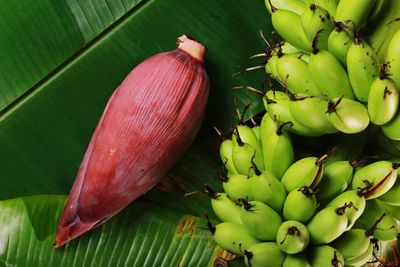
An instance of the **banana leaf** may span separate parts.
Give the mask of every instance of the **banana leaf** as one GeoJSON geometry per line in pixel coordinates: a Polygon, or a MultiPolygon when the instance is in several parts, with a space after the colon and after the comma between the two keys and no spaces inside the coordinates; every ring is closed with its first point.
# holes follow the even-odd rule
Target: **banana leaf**
{"type": "Polygon", "coordinates": [[[209,0],[198,1],[176,0],[96,0],[36,1],[18,0],[1,2],[0,10],[0,153],[0,266],[211,266],[218,257],[229,258],[233,256],[218,248],[212,240],[204,215],[208,213],[214,222],[208,198],[200,193],[205,183],[221,188],[215,172],[219,165],[218,152],[219,137],[213,130],[214,125],[228,132],[238,120],[233,109],[234,97],[240,110],[251,102],[251,106],[246,114],[247,118],[263,110],[260,97],[232,87],[247,85],[263,87],[263,71],[242,74],[244,68],[261,64],[248,58],[252,55],[263,51],[265,44],[259,34],[260,30],[266,33],[272,29],[263,1],[238,0],[234,2],[209,0]],[[197,139],[181,160],[162,181],[159,185],[111,220],[60,249],[52,248],[58,219],[92,133],[110,95],[134,66],[153,54],[175,49],[175,39],[184,33],[194,36],[209,48],[205,66],[211,81],[211,92],[205,120],[197,139]]]}

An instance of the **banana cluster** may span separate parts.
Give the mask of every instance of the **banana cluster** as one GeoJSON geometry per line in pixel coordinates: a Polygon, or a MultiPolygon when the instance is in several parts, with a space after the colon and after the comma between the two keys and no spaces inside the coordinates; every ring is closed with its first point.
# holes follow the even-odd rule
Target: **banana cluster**
{"type": "Polygon", "coordinates": [[[399,164],[384,159],[364,165],[359,161],[334,160],[327,154],[317,157],[294,158],[294,149],[288,131],[295,125],[274,119],[266,112],[259,126],[250,127],[241,123],[235,128],[230,139],[225,139],[220,146],[220,157],[226,171],[221,174],[223,192],[215,192],[208,186],[205,191],[211,198],[211,206],[221,222],[215,225],[208,224],[217,244],[224,249],[243,257],[247,266],[258,267],[296,267],[361,266],[370,261],[379,261],[381,243],[396,240],[399,233],[400,205],[400,179],[397,179],[399,164]]]}
{"type": "Polygon", "coordinates": [[[379,61],[375,51],[359,33],[367,23],[378,16],[385,16],[382,6],[383,0],[265,0],[266,7],[271,14],[272,25],[283,40],[268,48],[265,70],[268,75],[282,85],[283,90],[276,92],[269,91],[265,96],[264,102],[268,112],[283,121],[290,121],[294,124],[289,130],[297,135],[316,136],[339,132],[350,134],[359,133],[365,130],[369,124],[377,125],[381,128],[383,135],[391,141],[399,143],[400,135],[399,89],[400,85],[400,30],[391,36],[383,63],[379,61]]]}

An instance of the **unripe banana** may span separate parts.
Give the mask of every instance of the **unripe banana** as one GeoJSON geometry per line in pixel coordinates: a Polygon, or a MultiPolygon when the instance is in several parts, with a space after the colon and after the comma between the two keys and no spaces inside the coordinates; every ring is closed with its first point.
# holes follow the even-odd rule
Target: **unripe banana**
{"type": "Polygon", "coordinates": [[[236,254],[244,255],[244,251],[251,247],[252,245],[261,242],[254,237],[253,237],[245,226],[241,224],[233,222],[224,222],[213,226],[209,222],[209,227],[214,237],[215,242],[222,248],[236,254]]]}
{"type": "Polygon", "coordinates": [[[343,96],[350,99],[354,99],[354,96],[349,79],[346,71],[336,57],[329,52],[324,50],[319,50],[313,45],[313,51],[310,57],[309,68],[311,74],[314,82],[323,94],[325,94],[331,98],[337,98],[343,96]]]}
{"type": "Polygon", "coordinates": [[[257,139],[259,142],[259,143],[261,142],[260,138],[260,134],[261,130],[259,125],[255,125],[257,126],[253,126],[251,129],[257,138],[257,139]]]}
{"type": "Polygon", "coordinates": [[[275,122],[270,116],[268,113],[265,113],[262,119],[260,126],[260,139],[262,146],[264,142],[265,141],[263,141],[266,136],[277,131],[277,127],[275,122]]]}
{"type": "Polygon", "coordinates": [[[309,45],[308,41],[301,25],[301,19],[299,15],[291,11],[279,9],[274,9],[273,7],[271,16],[272,24],[274,28],[283,39],[291,44],[297,48],[306,51],[311,51],[311,47],[309,45]]]}
{"type": "Polygon", "coordinates": [[[320,96],[312,97],[303,97],[300,95],[298,99],[290,101],[289,108],[290,112],[295,120],[303,126],[308,128],[317,133],[329,134],[338,132],[338,130],[330,123],[325,114],[327,108],[328,102],[327,100],[320,96]]]}
{"type": "Polygon", "coordinates": [[[314,4],[323,8],[328,12],[331,17],[334,17],[336,12],[338,1],[339,0],[305,0],[305,2],[306,6],[310,6],[308,5],[314,4]]]}
{"type": "Polygon", "coordinates": [[[332,247],[327,245],[322,245],[324,246],[316,246],[311,248],[308,254],[309,254],[310,262],[312,267],[340,267],[344,266],[344,261],[343,257],[339,251],[332,247]]]}
{"type": "Polygon", "coordinates": [[[374,244],[370,241],[367,249],[364,253],[357,257],[350,260],[345,261],[346,265],[357,267],[359,267],[363,266],[368,262],[372,260],[372,258],[374,250],[374,244]]]}
{"type": "Polygon", "coordinates": [[[333,247],[340,251],[346,263],[350,260],[354,259],[360,256],[365,253],[368,249],[371,243],[370,238],[367,234],[365,229],[354,229],[354,228],[344,233],[337,239],[330,244],[333,247]]]}
{"type": "Polygon", "coordinates": [[[268,91],[264,98],[264,104],[266,107],[266,109],[271,118],[275,118],[280,121],[288,122],[292,122],[294,124],[287,130],[296,134],[306,136],[317,136],[322,134],[314,132],[310,129],[305,127],[300,124],[295,120],[290,112],[289,107],[290,101],[288,96],[286,93],[277,91],[268,91]]]}
{"type": "Polygon", "coordinates": [[[263,243],[259,243],[255,244],[248,248],[245,252],[245,262],[246,266],[253,267],[271,267],[282,266],[285,259],[285,254],[280,250],[275,242],[267,242],[263,243]]]}
{"type": "Polygon", "coordinates": [[[350,134],[359,133],[365,130],[369,124],[370,120],[367,108],[361,103],[347,98],[335,98],[328,102],[328,108],[327,115],[328,119],[333,126],[340,131],[344,133],[350,134]]]}
{"type": "Polygon", "coordinates": [[[320,158],[312,157],[307,157],[299,160],[292,164],[286,171],[282,177],[281,182],[287,192],[290,192],[300,187],[307,186],[312,188],[316,187],[322,178],[324,165],[323,164],[327,158],[326,154],[320,158]]]}
{"type": "Polygon", "coordinates": [[[373,21],[376,18],[382,16],[380,15],[384,16],[383,12],[384,12],[383,8],[385,1],[386,0],[376,0],[376,2],[369,15],[368,14],[367,22],[373,21]]]}
{"type": "Polygon", "coordinates": [[[365,197],[361,195],[355,190],[349,190],[344,192],[336,197],[325,206],[327,207],[331,207],[338,208],[346,204],[347,203],[352,203],[352,207],[349,208],[345,210],[345,215],[346,215],[348,219],[348,223],[346,227],[346,231],[352,228],[354,224],[364,211],[366,206],[366,201],[365,197]]]}
{"type": "Polygon", "coordinates": [[[237,200],[242,198],[252,200],[251,195],[251,189],[249,179],[249,177],[245,175],[239,174],[228,174],[228,175],[224,180],[223,184],[223,188],[225,192],[233,201],[237,201],[237,200]]]}
{"type": "Polygon", "coordinates": [[[268,135],[263,137],[262,151],[264,160],[264,164],[265,170],[270,172],[276,176],[279,180],[281,178],[289,166],[293,163],[294,159],[294,151],[293,146],[291,140],[289,136],[282,128],[287,124],[283,123],[278,127],[276,132],[271,133],[268,135]]]}
{"type": "Polygon", "coordinates": [[[228,173],[234,174],[238,174],[238,173],[233,163],[232,156],[233,144],[231,140],[227,139],[225,139],[221,144],[219,149],[220,157],[225,166],[228,171],[228,173]]]}
{"type": "Polygon", "coordinates": [[[300,254],[291,255],[287,255],[283,263],[282,267],[311,267],[310,263],[309,263],[308,259],[305,254],[299,253],[300,254]]]}
{"type": "Polygon", "coordinates": [[[389,67],[388,71],[391,75],[390,76],[391,80],[392,78],[396,84],[398,89],[400,86],[400,29],[398,29],[391,38],[386,52],[385,62],[389,63],[388,67],[389,67]]]}
{"type": "Polygon", "coordinates": [[[282,81],[282,79],[279,75],[277,71],[277,62],[279,58],[278,55],[274,55],[269,56],[266,63],[265,68],[266,73],[272,78],[275,80],[280,81],[282,81]]]}
{"type": "Polygon", "coordinates": [[[385,194],[381,195],[378,199],[390,205],[395,206],[400,206],[400,180],[399,176],[398,176],[394,184],[391,188],[391,189],[386,192],[385,194]]]}
{"type": "Polygon", "coordinates": [[[249,126],[245,125],[237,125],[235,129],[235,134],[232,135],[232,139],[233,145],[238,145],[239,140],[240,141],[244,143],[250,144],[253,148],[254,147],[257,153],[261,154],[260,157],[262,156],[262,151],[260,142],[257,137],[253,130],[249,126]]]}
{"type": "Polygon", "coordinates": [[[266,204],[277,212],[281,213],[283,205],[286,198],[286,193],[283,186],[277,178],[271,173],[267,171],[260,172],[259,170],[255,169],[255,173],[248,181],[250,185],[250,199],[253,200],[262,202],[266,204]]]}
{"type": "Polygon", "coordinates": [[[351,21],[359,30],[364,25],[367,19],[370,12],[374,6],[377,0],[354,0],[350,1],[342,0],[338,4],[335,16],[335,20],[342,22],[351,21]]]}
{"type": "Polygon", "coordinates": [[[302,53],[304,53],[305,52],[301,52],[303,51],[291,45],[290,43],[286,42],[282,42],[281,46],[280,47],[283,54],[298,54],[298,55],[302,53]]]}
{"type": "Polygon", "coordinates": [[[332,199],[340,194],[345,191],[350,184],[353,176],[354,169],[352,165],[351,165],[349,161],[336,161],[327,164],[324,169],[324,174],[322,179],[317,188],[316,192],[316,196],[319,202],[323,202],[328,201],[332,199]]]}
{"type": "Polygon", "coordinates": [[[391,79],[383,77],[379,77],[374,80],[370,88],[369,96],[368,101],[368,111],[371,122],[377,125],[381,125],[390,122],[397,113],[398,108],[399,104],[399,94],[395,83],[391,79]]]}
{"type": "Polygon", "coordinates": [[[240,217],[243,224],[249,231],[253,236],[261,240],[270,241],[275,240],[277,231],[279,227],[282,223],[282,220],[278,213],[271,208],[267,205],[262,202],[258,201],[254,201],[248,202],[246,200],[242,200],[243,204],[240,217]],[[268,225],[265,223],[268,222],[268,225]]]}
{"type": "Polygon", "coordinates": [[[263,161],[262,152],[260,148],[255,148],[251,145],[242,141],[236,132],[235,135],[237,145],[233,141],[232,158],[233,162],[236,170],[241,174],[246,175],[251,175],[255,172],[252,169],[252,162],[254,162],[257,167],[262,170],[264,169],[264,165],[263,161]]]}
{"type": "Polygon", "coordinates": [[[400,141],[400,108],[397,113],[393,119],[389,122],[381,126],[382,131],[384,135],[390,139],[398,141],[400,141]]]}
{"type": "Polygon", "coordinates": [[[357,99],[362,102],[367,102],[371,85],[375,79],[379,76],[379,69],[376,55],[374,51],[367,42],[363,41],[358,37],[355,37],[349,48],[347,55],[347,67],[349,79],[354,93],[357,99]]]}
{"type": "Polygon", "coordinates": [[[387,213],[381,203],[375,199],[369,201],[364,212],[360,218],[356,221],[355,227],[367,229],[367,234],[374,237],[379,240],[384,241],[388,241],[395,240],[399,232],[399,228],[396,220],[391,214],[387,213]]]}
{"type": "Polygon", "coordinates": [[[321,210],[317,213],[314,216],[307,225],[308,230],[310,235],[311,243],[319,245],[324,244],[330,243],[344,233],[346,229],[348,223],[348,219],[345,213],[345,210],[352,207],[351,203],[347,203],[343,206],[338,208],[332,207],[326,207],[321,210]]]}
{"type": "Polygon", "coordinates": [[[303,29],[308,41],[310,46],[319,31],[320,31],[318,43],[317,47],[323,50],[327,50],[328,46],[328,39],[330,34],[334,28],[333,23],[329,14],[327,10],[322,7],[312,3],[306,7],[301,16],[301,21],[303,29]]]}
{"type": "Polygon", "coordinates": [[[207,187],[206,192],[211,198],[211,205],[214,212],[217,216],[222,222],[233,222],[240,223],[241,225],[240,214],[240,207],[237,203],[233,202],[227,194],[223,193],[218,193],[214,192],[208,188],[207,187]]]}
{"type": "Polygon", "coordinates": [[[351,187],[355,190],[360,190],[367,200],[379,197],[388,191],[394,184],[396,180],[398,172],[397,170],[399,166],[397,163],[393,163],[389,161],[378,161],[373,163],[359,169],[355,172],[352,183],[351,187]]]}
{"type": "Polygon", "coordinates": [[[304,93],[310,95],[319,95],[320,91],[314,83],[313,83],[311,75],[308,68],[308,64],[300,58],[303,56],[296,54],[286,54],[277,59],[276,64],[278,75],[283,83],[295,94],[304,93]]]}
{"type": "Polygon", "coordinates": [[[392,216],[398,221],[400,221],[400,210],[398,206],[396,206],[390,205],[382,201],[378,201],[381,207],[382,206],[384,210],[392,216]]]}
{"type": "Polygon", "coordinates": [[[317,203],[316,198],[313,191],[309,188],[305,186],[298,189],[293,190],[288,194],[284,203],[283,210],[283,217],[288,220],[295,220],[305,224],[313,215],[317,207],[317,203]]]}
{"type": "Polygon", "coordinates": [[[349,49],[352,42],[353,35],[350,31],[346,25],[340,22],[336,22],[335,25],[335,30],[330,33],[328,40],[328,51],[333,55],[341,62],[343,66],[347,67],[347,54],[349,49]]]}
{"type": "Polygon", "coordinates": [[[296,254],[303,251],[307,248],[310,239],[308,231],[306,226],[299,222],[293,220],[289,220],[282,223],[277,232],[276,241],[279,249],[288,254],[296,254]]]}
{"type": "Polygon", "coordinates": [[[270,14],[274,13],[273,12],[271,6],[271,4],[274,8],[279,9],[291,11],[299,15],[301,15],[305,7],[303,3],[301,1],[297,0],[265,0],[265,4],[270,14]]]}

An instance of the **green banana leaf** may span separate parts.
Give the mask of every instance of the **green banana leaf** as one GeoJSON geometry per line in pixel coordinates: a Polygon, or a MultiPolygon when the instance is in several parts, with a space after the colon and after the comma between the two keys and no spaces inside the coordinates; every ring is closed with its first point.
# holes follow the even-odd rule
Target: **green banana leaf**
{"type": "Polygon", "coordinates": [[[244,68],[261,64],[248,57],[264,50],[265,44],[259,34],[260,30],[266,33],[271,32],[269,17],[262,1],[238,0],[234,1],[142,0],[68,0],[64,1],[44,0],[36,1],[16,0],[0,2],[0,127],[0,266],[211,266],[218,257],[228,258],[232,256],[215,245],[204,218],[206,213],[214,220],[208,198],[200,193],[206,182],[217,189],[221,187],[215,172],[219,165],[218,150],[219,137],[213,130],[214,125],[228,132],[238,119],[233,109],[234,97],[240,110],[251,103],[246,119],[262,110],[260,97],[243,90],[232,90],[236,86],[248,85],[263,88],[263,72],[240,73],[244,68]],[[175,49],[175,39],[184,33],[194,36],[209,47],[205,65],[211,81],[211,92],[205,120],[197,139],[190,149],[158,186],[105,224],[71,242],[61,249],[52,248],[58,219],[93,131],[109,97],[130,70],[144,59],[157,53],[175,49]]]}

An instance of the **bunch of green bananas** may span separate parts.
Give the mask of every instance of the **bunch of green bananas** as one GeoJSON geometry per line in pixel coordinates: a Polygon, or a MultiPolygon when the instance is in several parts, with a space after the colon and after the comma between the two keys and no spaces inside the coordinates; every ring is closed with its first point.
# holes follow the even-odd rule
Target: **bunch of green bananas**
{"type": "Polygon", "coordinates": [[[226,171],[221,175],[223,192],[216,192],[207,186],[205,191],[211,198],[211,205],[215,214],[222,221],[216,225],[208,224],[216,243],[225,250],[243,256],[246,264],[253,267],[300,266],[361,266],[370,261],[379,261],[379,249],[383,243],[395,240],[399,234],[400,204],[400,179],[397,179],[399,164],[386,160],[378,160],[368,164],[358,161],[338,160],[327,154],[317,157],[312,156],[295,159],[293,145],[288,131],[294,124],[273,120],[266,112],[259,126],[250,127],[243,124],[236,126],[230,139],[225,139],[220,146],[220,156],[226,171]]]}
{"type": "MultiPolygon", "coordinates": [[[[375,262],[383,266],[382,247],[399,238],[400,212],[400,181],[398,175],[400,148],[400,117],[399,100],[400,78],[400,21],[400,0],[265,0],[274,28],[283,40],[268,46],[265,72],[282,87],[262,93],[266,111],[259,126],[247,126],[242,121],[234,129],[229,139],[224,139],[220,146],[220,156],[226,171],[221,175],[223,192],[215,192],[208,186],[205,191],[211,198],[211,206],[221,222],[214,225],[208,222],[216,243],[224,249],[243,257],[247,266],[258,267],[337,266],[363,266],[369,262],[375,262]],[[348,156],[336,157],[329,153],[317,156],[296,153],[292,137],[340,136],[356,136],[361,133],[378,145],[378,153],[386,156],[364,162],[362,155],[367,149],[361,149],[356,158],[348,156]]],[[[344,143],[345,154],[356,148],[350,143],[344,143]]]]}
{"type": "Polygon", "coordinates": [[[269,47],[265,69],[268,75],[283,85],[285,93],[270,93],[265,96],[266,109],[273,116],[278,116],[281,120],[293,122],[292,132],[302,135],[315,136],[338,132],[352,134],[364,131],[370,123],[380,127],[384,136],[398,144],[400,140],[400,113],[399,108],[400,68],[400,31],[396,16],[400,16],[400,7],[398,1],[384,0],[303,0],[264,0],[271,15],[272,23],[277,33],[282,37],[283,41],[269,47]],[[372,25],[381,25],[371,32],[372,25]],[[397,9],[397,14],[392,12],[397,9]]]}

